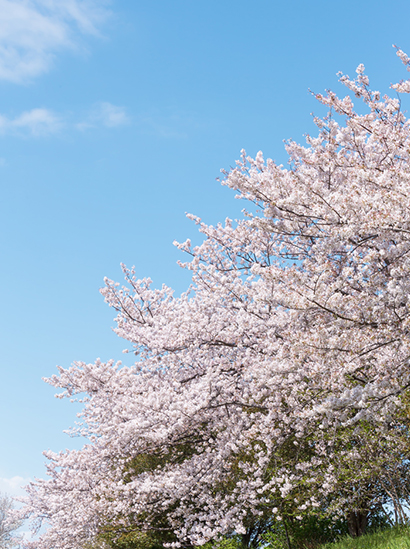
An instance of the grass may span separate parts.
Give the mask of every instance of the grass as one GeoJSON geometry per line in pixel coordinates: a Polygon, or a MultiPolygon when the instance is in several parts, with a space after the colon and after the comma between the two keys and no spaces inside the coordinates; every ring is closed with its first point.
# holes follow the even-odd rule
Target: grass
{"type": "Polygon", "coordinates": [[[410,549],[410,529],[406,528],[393,528],[388,530],[384,530],[373,534],[369,534],[356,538],[344,538],[338,542],[321,546],[320,549],[410,549]]]}

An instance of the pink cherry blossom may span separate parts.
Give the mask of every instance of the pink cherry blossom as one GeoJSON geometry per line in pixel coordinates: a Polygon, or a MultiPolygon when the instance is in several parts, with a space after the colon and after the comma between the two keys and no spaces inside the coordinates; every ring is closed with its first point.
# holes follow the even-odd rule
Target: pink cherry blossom
{"type": "MultiPolygon", "coordinates": [[[[177,245],[188,257],[180,266],[192,272],[192,285],[186,293],[176,297],[170,288],[153,289],[149,279],[138,279],[134,270],[123,267],[126,283],[123,287],[107,279],[101,293],[117,314],[117,331],[137,357],[131,368],[114,362],[76,363],[47,380],[65,397],[82,399],[84,406],[77,432],[89,440],[82,450],[48,453],[47,479],[29,484],[24,515],[48,526],[36,546],[42,549],[71,549],[93,539],[107,520],[138,521],[141,528],[150,528],[150,518],[162,510],[178,539],[200,544],[225,533],[243,531],[246,517],[262,515],[267,508],[275,516],[283,501],[294,496],[302,480],[312,482],[329,454],[327,432],[366,419],[377,427],[394,414],[400,394],[410,383],[409,357],[410,353],[410,127],[396,97],[383,97],[371,90],[362,64],[355,79],[340,76],[350,95],[340,98],[332,92],[315,96],[331,113],[323,119],[315,119],[319,134],[302,146],[292,141],[286,144],[290,165],[285,168],[258,153],[255,160],[243,154],[235,169],[226,174],[223,183],[252,205],[243,219],[211,226],[191,215],[203,237],[203,243],[193,248],[189,240],[177,245]],[[296,448],[312,430],[316,437],[313,455],[301,460],[296,449],[288,461],[274,457],[290,439],[296,448]],[[133,459],[142,455],[171,456],[162,466],[139,472],[132,469],[133,459]],[[360,115],[353,106],[358,99],[366,104],[367,112],[360,115]]],[[[320,491],[330,493],[338,473],[329,466],[320,491]]],[[[312,495],[298,503],[301,510],[319,505],[312,495]]],[[[398,92],[409,93],[410,80],[391,87],[398,92]]],[[[408,68],[408,57],[399,49],[396,53],[408,68]]]]}

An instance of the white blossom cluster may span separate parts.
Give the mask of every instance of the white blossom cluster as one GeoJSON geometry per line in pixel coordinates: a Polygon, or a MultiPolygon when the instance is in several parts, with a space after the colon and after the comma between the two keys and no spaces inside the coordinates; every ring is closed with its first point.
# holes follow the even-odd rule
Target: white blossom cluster
{"type": "MultiPolygon", "coordinates": [[[[279,513],[284,501],[296,499],[301,511],[318,505],[313,494],[299,488],[314,483],[329,451],[329,433],[338,426],[349,426],[362,419],[383,424],[394,412],[399,394],[410,385],[410,126],[397,100],[371,90],[361,64],[354,80],[341,76],[342,83],[367,106],[367,114],[357,114],[350,95],[340,98],[331,92],[316,97],[332,114],[316,121],[319,137],[308,137],[306,146],[288,142],[289,167],[279,166],[259,153],[254,160],[245,156],[222,182],[253,205],[242,220],[211,226],[192,216],[204,237],[203,244],[193,248],[189,240],[177,246],[191,257],[182,267],[192,271],[192,285],[187,293],[175,298],[170,288],[152,289],[149,279],[140,280],[124,266],[126,287],[107,279],[102,293],[108,304],[118,312],[116,333],[127,341],[137,357],[135,367],[124,367],[119,363],[77,363],[47,381],[63,391],[60,396],[84,398],[83,422],[77,431],[89,439],[84,449],[47,455],[49,478],[30,484],[24,514],[49,525],[36,546],[42,549],[73,549],[94,538],[108,522],[115,521],[119,529],[134,521],[142,529],[152,528],[157,516],[164,516],[179,543],[201,544],[227,532],[243,532],[248,517],[279,513]],[[313,432],[315,441],[308,453],[298,450],[313,432]]],[[[331,492],[336,472],[329,466],[321,481],[321,494],[331,492]]],[[[399,92],[410,92],[409,80],[392,87],[399,92]]],[[[398,49],[399,58],[408,66],[410,60],[398,49]]]]}

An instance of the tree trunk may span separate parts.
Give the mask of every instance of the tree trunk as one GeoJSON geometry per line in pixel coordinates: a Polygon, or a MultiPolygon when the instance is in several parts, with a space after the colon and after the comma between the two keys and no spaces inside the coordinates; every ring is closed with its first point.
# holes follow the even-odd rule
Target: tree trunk
{"type": "Polygon", "coordinates": [[[368,521],[368,511],[361,510],[357,511],[353,511],[349,512],[347,519],[348,529],[350,537],[358,537],[364,534],[366,530],[368,521]]]}
{"type": "Polygon", "coordinates": [[[283,522],[286,538],[287,547],[288,549],[292,549],[291,546],[291,544],[288,532],[287,525],[285,520],[283,520],[283,522]]]}

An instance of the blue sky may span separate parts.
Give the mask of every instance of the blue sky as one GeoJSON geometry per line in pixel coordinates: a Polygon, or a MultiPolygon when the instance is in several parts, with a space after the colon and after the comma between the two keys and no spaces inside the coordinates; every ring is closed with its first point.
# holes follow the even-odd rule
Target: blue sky
{"type": "Polygon", "coordinates": [[[185,218],[185,211],[196,214],[211,223],[240,215],[242,205],[216,181],[221,169],[233,166],[243,147],[253,156],[260,150],[279,162],[287,162],[282,140],[292,138],[302,143],[304,133],[315,132],[310,113],[324,113],[308,91],[323,92],[327,87],[342,92],[335,73],[342,71],[352,76],[358,64],[364,62],[374,88],[386,92],[389,84],[407,76],[391,46],[395,43],[410,53],[409,1],[397,0],[390,10],[384,1],[331,1],[219,0],[96,1],[76,0],[0,0],[0,246],[1,268],[0,408],[1,422],[0,490],[16,493],[18,484],[44,473],[42,450],[79,446],[80,441],[71,439],[62,432],[74,423],[77,406],[53,398],[53,392],[41,379],[56,372],[56,364],[67,367],[75,360],[94,361],[96,357],[132,360],[120,352],[127,346],[112,333],[113,315],[98,292],[105,276],[121,281],[120,262],[135,266],[141,277],[150,276],[157,286],[165,283],[182,292],[190,279],[175,263],[181,256],[171,242],[196,236],[196,226],[185,218]]]}

